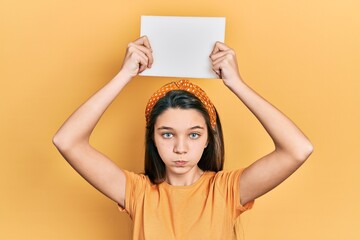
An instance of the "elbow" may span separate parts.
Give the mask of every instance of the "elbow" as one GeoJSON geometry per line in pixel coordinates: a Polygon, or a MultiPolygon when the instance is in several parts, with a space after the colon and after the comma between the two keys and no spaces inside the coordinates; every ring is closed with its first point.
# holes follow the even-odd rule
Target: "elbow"
{"type": "Polygon", "coordinates": [[[66,134],[60,133],[59,132],[55,134],[52,139],[52,142],[61,154],[65,154],[71,152],[76,149],[90,144],[87,138],[81,138],[75,137],[71,135],[70,136],[66,134]]]}
{"type": "Polygon", "coordinates": [[[52,139],[52,142],[59,151],[61,153],[63,153],[71,149],[71,145],[72,146],[74,145],[70,143],[72,142],[68,140],[70,139],[67,139],[59,134],[60,133],[58,133],[54,135],[52,139]]]}
{"type": "Polygon", "coordinates": [[[62,138],[58,135],[60,134],[55,134],[52,139],[52,142],[58,150],[62,149],[64,145],[65,141],[61,139],[62,138]]]}
{"type": "Polygon", "coordinates": [[[309,141],[309,143],[304,149],[304,154],[303,161],[306,161],[310,156],[313,152],[314,151],[314,147],[309,141]]]}
{"type": "Polygon", "coordinates": [[[296,160],[302,163],[306,161],[310,156],[313,152],[314,151],[314,147],[312,143],[309,141],[308,141],[305,143],[300,147],[298,149],[296,153],[294,156],[296,160]]]}
{"type": "Polygon", "coordinates": [[[293,159],[291,160],[295,161],[301,165],[302,164],[306,161],[313,152],[314,150],[314,148],[310,141],[306,141],[300,144],[298,142],[298,144],[286,147],[280,147],[276,148],[278,152],[286,155],[288,159],[293,159]]]}

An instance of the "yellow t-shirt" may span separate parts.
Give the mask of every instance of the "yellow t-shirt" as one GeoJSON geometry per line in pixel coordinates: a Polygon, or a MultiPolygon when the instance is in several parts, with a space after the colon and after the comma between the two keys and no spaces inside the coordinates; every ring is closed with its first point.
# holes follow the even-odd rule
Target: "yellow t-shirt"
{"type": "Polygon", "coordinates": [[[242,169],[234,171],[206,172],[193,184],[189,186],[172,186],[165,182],[157,185],[152,184],[147,176],[126,171],[124,171],[126,176],[126,192],[125,209],[119,208],[122,211],[126,211],[134,222],[133,237],[134,240],[193,240],[224,240],[233,239],[235,219],[243,212],[251,208],[254,202],[247,203],[244,207],[240,204],[239,181],[242,169]]]}

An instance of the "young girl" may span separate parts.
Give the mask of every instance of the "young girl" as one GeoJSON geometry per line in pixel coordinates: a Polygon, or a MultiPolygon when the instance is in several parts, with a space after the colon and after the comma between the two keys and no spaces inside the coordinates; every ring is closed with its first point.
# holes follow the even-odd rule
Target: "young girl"
{"type": "Polygon", "coordinates": [[[144,36],[129,44],[121,70],[115,77],[74,112],[57,132],[53,139],[54,144],[74,169],[96,188],[118,204],[120,209],[127,212],[134,222],[133,239],[232,239],[235,219],[244,211],[251,208],[254,200],[277,186],[301,166],[313,151],[312,145],[302,132],[284,115],[255,92],[244,82],[238,71],[235,52],[223,43],[217,42],[210,56],[214,72],[222,79],[224,84],[239,98],[257,118],[264,127],[274,142],[275,149],[246,168],[233,171],[222,171],[224,160],[224,147],[220,120],[215,108],[203,90],[189,81],[183,80],[163,86],[150,98],[145,111],[146,125],[145,174],[137,174],[121,169],[109,159],[89,144],[89,138],[98,121],[107,108],[130,80],[135,76],[151,66],[153,62],[152,51],[148,39],[144,36]]]}

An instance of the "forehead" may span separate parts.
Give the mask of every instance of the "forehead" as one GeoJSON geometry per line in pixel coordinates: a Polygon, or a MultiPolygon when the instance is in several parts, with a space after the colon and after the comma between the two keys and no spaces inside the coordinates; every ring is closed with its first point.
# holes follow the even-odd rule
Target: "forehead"
{"type": "Polygon", "coordinates": [[[173,108],[169,108],[159,115],[155,123],[155,127],[166,126],[166,127],[179,128],[179,129],[184,128],[190,128],[196,126],[206,127],[206,122],[204,117],[200,111],[193,109],[185,109],[173,108]]]}

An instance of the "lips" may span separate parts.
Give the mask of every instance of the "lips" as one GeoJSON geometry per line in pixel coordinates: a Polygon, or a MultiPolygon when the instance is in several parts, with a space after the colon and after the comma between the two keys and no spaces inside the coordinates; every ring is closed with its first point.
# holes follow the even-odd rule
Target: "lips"
{"type": "Polygon", "coordinates": [[[174,162],[176,166],[183,166],[187,164],[187,161],[181,160],[176,161],[174,162]]]}

